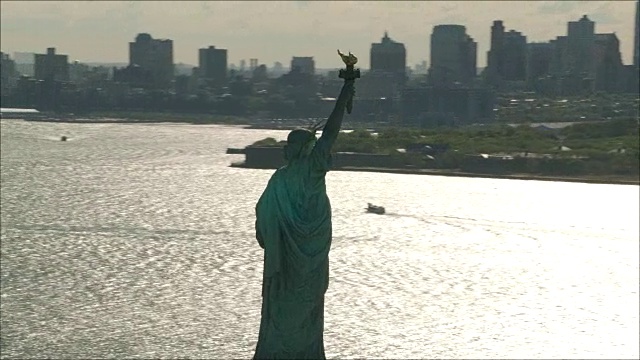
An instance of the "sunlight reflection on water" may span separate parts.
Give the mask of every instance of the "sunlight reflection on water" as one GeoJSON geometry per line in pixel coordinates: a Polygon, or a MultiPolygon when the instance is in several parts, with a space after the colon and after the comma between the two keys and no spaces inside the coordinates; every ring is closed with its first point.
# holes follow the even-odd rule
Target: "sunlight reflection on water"
{"type": "MultiPolygon", "coordinates": [[[[1,236],[2,358],[50,357],[67,358],[126,357],[250,358],[256,341],[259,322],[262,254],[253,234],[254,206],[272,171],[229,168],[229,164],[242,156],[224,154],[226,147],[240,147],[269,135],[283,140],[287,132],[243,129],[218,126],[165,125],[53,124],[1,120],[1,236]],[[58,141],[63,133],[70,141],[58,141]]],[[[331,255],[331,281],[326,300],[325,341],[328,358],[638,358],[638,223],[638,186],[627,186],[346,172],[331,172],[326,180],[333,209],[334,237],[331,255]],[[362,212],[367,202],[385,205],[389,214],[382,217],[362,212]]]]}

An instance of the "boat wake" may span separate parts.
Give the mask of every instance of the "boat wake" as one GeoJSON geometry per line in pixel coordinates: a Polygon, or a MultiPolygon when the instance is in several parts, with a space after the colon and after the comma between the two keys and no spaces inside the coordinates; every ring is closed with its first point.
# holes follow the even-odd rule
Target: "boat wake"
{"type": "Polygon", "coordinates": [[[409,218],[413,219],[426,223],[432,223],[426,219],[422,216],[415,215],[409,214],[405,214],[393,213],[387,212],[385,215],[393,217],[402,218],[409,218]]]}

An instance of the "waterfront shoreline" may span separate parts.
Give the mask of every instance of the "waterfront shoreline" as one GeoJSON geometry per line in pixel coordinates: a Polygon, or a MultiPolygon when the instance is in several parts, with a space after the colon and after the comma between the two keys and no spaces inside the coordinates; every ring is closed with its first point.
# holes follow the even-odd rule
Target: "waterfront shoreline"
{"type": "MultiPolygon", "coordinates": [[[[631,185],[640,186],[640,177],[625,176],[613,175],[573,177],[569,176],[560,176],[529,174],[499,174],[475,173],[451,170],[425,169],[380,168],[372,167],[359,167],[345,166],[331,169],[331,171],[373,172],[412,175],[425,175],[455,177],[485,178],[494,179],[526,180],[535,181],[548,181],[597,184],[626,185],[631,185]]],[[[242,164],[230,164],[231,167],[250,169],[276,170],[272,168],[265,168],[249,167],[242,164]]]]}
{"type": "MultiPolygon", "coordinates": [[[[244,117],[204,114],[149,113],[107,113],[80,115],[53,114],[41,114],[37,116],[27,115],[12,115],[3,119],[8,120],[21,120],[31,122],[82,124],[166,124],[205,125],[240,126],[247,129],[260,130],[293,130],[301,127],[305,128],[309,126],[310,122],[304,119],[283,119],[279,120],[265,119],[255,119],[244,117]]],[[[378,126],[384,124],[368,124],[371,126],[378,126]]],[[[348,129],[360,124],[352,124],[348,129]]]]}
{"type": "Polygon", "coordinates": [[[169,123],[191,125],[218,125],[241,126],[251,126],[250,121],[207,120],[180,119],[170,118],[162,120],[154,119],[139,119],[110,117],[84,118],[16,118],[6,118],[6,120],[22,120],[30,122],[58,123],[81,124],[163,124],[169,123]]]}
{"type": "Polygon", "coordinates": [[[253,130],[275,130],[290,131],[301,127],[305,127],[306,124],[289,124],[275,125],[265,124],[258,121],[254,122],[248,120],[235,122],[220,120],[202,121],[171,119],[163,120],[156,120],[113,118],[94,119],[90,118],[84,119],[35,119],[13,118],[6,118],[3,120],[20,120],[29,122],[52,123],[77,124],[120,124],[124,125],[147,124],[164,124],[187,125],[211,125],[237,127],[253,130]]]}
{"type": "MultiPolygon", "coordinates": [[[[362,167],[345,166],[332,169],[332,171],[349,171],[372,172],[417,175],[425,175],[486,178],[544,181],[553,181],[600,184],[633,185],[640,186],[640,177],[615,175],[567,176],[561,176],[530,174],[499,174],[477,173],[451,170],[404,168],[362,167]]],[[[85,124],[160,124],[213,125],[240,127],[248,129],[281,130],[288,130],[298,127],[295,125],[288,125],[272,126],[258,122],[253,122],[248,119],[230,121],[230,119],[216,118],[209,118],[198,121],[184,117],[160,120],[156,119],[135,119],[131,117],[116,117],[102,116],[104,117],[70,118],[41,118],[37,119],[11,118],[6,118],[2,120],[21,120],[34,122],[85,124]]],[[[233,163],[231,167],[276,170],[270,167],[265,168],[251,167],[233,163]]]]}

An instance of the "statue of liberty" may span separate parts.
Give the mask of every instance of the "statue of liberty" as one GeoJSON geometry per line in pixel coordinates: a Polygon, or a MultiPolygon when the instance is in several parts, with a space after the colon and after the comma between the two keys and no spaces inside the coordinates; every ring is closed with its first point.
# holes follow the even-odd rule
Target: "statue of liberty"
{"type": "Polygon", "coordinates": [[[328,258],[332,237],[331,207],[326,191],[325,177],[331,166],[331,149],[339,133],[345,110],[351,111],[355,79],[360,77],[359,70],[353,70],[358,58],[350,54],[344,55],[337,51],[347,66],[346,70],[340,70],[340,77],[344,79],[344,84],[332,112],[324,125],[320,138],[316,141],[315,133],[321,125],[317,124],[310,130],[296,129],[289,133],[284,151],[287,164],[273,174],[256,206],[256,237],[259,244],[265,251],[263,276],[261,321],[254,359],[325,359],[323,338],[324,322],[324,296],[329,284],[329,263],[328,258]]]}

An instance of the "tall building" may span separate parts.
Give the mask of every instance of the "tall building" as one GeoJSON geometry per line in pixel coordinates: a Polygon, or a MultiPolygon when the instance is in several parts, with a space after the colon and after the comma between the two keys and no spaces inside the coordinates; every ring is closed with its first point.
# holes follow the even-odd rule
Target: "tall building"
{"type": "Polygon", "coordinates": [[[153,39],[148,33],[141,33],[136,36],[135,42],[129,42],[129,66],[132,67],[136,66],[149,73],[152,83],[157,86],[170,86],[174,76],[173,49],[173,44],[172,40],[164,39],[153,39]]]}
{"type": "Polygon", "coordinates": [[[308,74],[315,75],[315,62],[313,57],[293,57],[291,61],[291,65],[290,67],[291,71],[297,70],[302,73],[308,74]]]}
{"type": "Polygon", "coordinates": [[[548,75],[550,71],[553,54],[553,45],[549,41],[544,43],[531,43],[527,44],[526,69],[526,80],[529,85],[533,85],[539,79],[548,75]]]}
{"type": "Polygon", "coordinates": [[[16,63],[17,64],[34,64],[35,62],[35,53],[25,52],[14,52],[13,56],[16,63]]]}
{"type": "Polygon", "coordinates": [[[47,48],[47,54],[35,54],[35,64],[34,68],[35,72],[35,78],[39,80],[69,81],[69,71],[68,56],[64,55],[56,54],[56,48],[47,48]]]}
{"type": "Polygon", "coordinates": [[[596,91],[615,92],[623,90],[625,71],[621,60],[618,37],[614,34],[595,34],[595,22],[592,22],[585,14],[580,20],[568,22],[567,36],[559,36],[550,42],[553,48],[549,72],[556,80],[558,94],[575,94],[596,91]]]}
{"type": "Polygon", "coordinates": [[[636,2],[635,24],[634,41],[633,64],[637,69],[640,65],[640,0],[636,2]]]}
{"type": "Polygon", "coordinates": [[[623,90],[622,81],[622,76],[624,69],[621,57],[619,41],[615,33],[607,34],[595,34],[593,49],[594,75],[595,80],[594,87],[596,91],[611,92],[617,92],[623,90]]]}
{"type": "Polygon", "coordinates": [[[502,73],[503,80],[514,81],[521,81],[525,80],[526,74],[526,63],[527,41],[526,36],[522,35],[521,33],[514,30],[511,30],[504,34],[504,59],[502,73]]]}
{"type": "Polygon", "coordinates": [[[12,89],[16,86],[18,78],[18,73],[16,69],[16,65],[14,61],[10,58],[8,54],[0,52],[0,57],[1,61],[0,66],[0,85],[2,93],[4,93],[12,89]]]}
{"type": "Polygon", "coordinates": [[[217,86],[225,84],[227,79],[227,49],[216,49],[214,45],[207,48],[199,49],[199,75],[200,79],[207,81],[213,86],[217,86]]]}
{"type": "Polygon", "coordinates": [[[406,73],[406,50],[404,44],[392,40],[386,31],[380,43],[372,43],[370,51],[370,70],[373,72],[377,71],[394,74],[403,82],[405,81],[406,73]]]}
{"type": "Polygon", "coordinates": [[[81,63],[77,60],[73,61],[75,62],[69,64],[69,79],[72,83],[79,84],[83,82],[87,77],[91,68],[86,64],[81,63]]]}
{"type": "Polygon", "coordinates": [[[249,69],[252,73],[258,66],[258,60],[259,59],[254,58],[250,59],[250,69],[249,69]]]}
{"type": "Polygon", "coordinates": [[[491,47],[487,57],[487,68],[488,80],[492,82],[500,80],[513,81],[521,81],[526,79],[526,64],[527,42],[526,37],[519,32],[512,30],[505,32],[502,20],[495,20],[491,29],[491,47]]]}
{"type": "Polygon", "coordinates": [[[406,57],[406,50],[404,44],[392,40],[385,31],[380,43],[372,43],[370,50],[370,71],[363,75],[360,81],[361,85],[358,91],[358,98],[362,100],[367,99],[372,100],[389,99],[398,98],[401,94],[401,90],[405,85],[407,80],[406,57]]]}
{"type": "Polygon", "coordinates": [[[624,74],[623,76],[625,85],[624,86],[626,92],[635,94],[639,94],[638,84],[640,81],[640,0],[636,1],[635,22],[634,36],[633,55],[633,61],[632,65],[624,66],[624,74]]]}
{"type": "Polygon", "coordinates": [[[438,25],[433,28],[431,39],[431,47],[429,77],[429,82],[433,84],[444,85],[450,85],[454,83],[468,84],[475,78],[476,74],[477,45],[470,36],[466,34],[466,30],[465,26],[459,25],[438,25]]]}
{"type": "Polygon", "coordinates": [[[491,82],[496,82],[503,67],[503,62],[504,60],[502,55],[504,51],[504,30],[503,21],[499,20],[495,20],[491,28],[491,36],[490,49],[487,54],[487,66],[486,70],[487,74],[487,79],[491,82]]]}
{"type": "Polygon", "coordinates": [[[588,76],[593,76],[594,69],[593,56],[593,48],[595,37],[595,22],[591,21],[585,14],[580,20],[568,22],[567,45],[567,58],[565,64],[571,72],[588,76]]]}
{"type": "Polygon", "coordinates": [[[31,77],[34,77],[35,73],[34,67],[35,59],[35,53],[19,52],[13,52],[13,59],[16,65],[16,69],[19,74],[31,77]]]}
{"type": "Polygon", "coordinates": [[[550,44],[553,50],[553,52],[550,64],[550,73],[554,75],[560,75],[564,73],[566,68],[564,59],[567,58],[567,36],[557,36],[556,39],[550,40],[550,44]]]}

